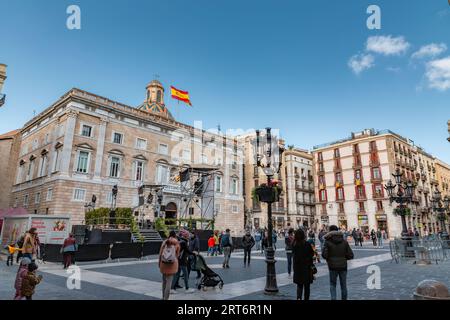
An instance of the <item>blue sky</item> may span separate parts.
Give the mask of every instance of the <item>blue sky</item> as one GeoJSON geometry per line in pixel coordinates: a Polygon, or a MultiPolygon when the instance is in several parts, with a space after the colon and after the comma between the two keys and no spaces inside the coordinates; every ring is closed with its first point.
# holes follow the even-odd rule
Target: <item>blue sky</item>
{"type": "Polygon", "coordinates": [[[450,148],[446,123],[450,116],[450,6],[446,0],[417,1],[403,0],[376,1],[352,0],[276,0],[167,0],[161,1],[145,0],[72,0],[14,1],[0,0],[0,63],[8,64],[8,78],[3,91],[8,95],[7,103],[0,111],[0,133],[18,128],[33,116],[33,110],[39,113],[71,88],[76,87],[131,105],[139,105],[145,97],[145,86],[157,73],[166,87],[173,85],[190,92],[194,108],[189,108],[166,97],[166,103],[178,120],[189,124],[202,119],[205,128],[215,127],[220,123],[222,129],[278,127],[287,143],[306,148],[348,136],[351,132],[367,128],[390,129],[410,138],[430,152],[450,163],[450,148]],[[82,30],[73,31],[66,29],[66,8],[72,4],[80,5],[82,15],[82,30]],[[382,14],[382,30],[368,30],[366,26],[366,9],[371,4],[379,4],[382,14]]]}

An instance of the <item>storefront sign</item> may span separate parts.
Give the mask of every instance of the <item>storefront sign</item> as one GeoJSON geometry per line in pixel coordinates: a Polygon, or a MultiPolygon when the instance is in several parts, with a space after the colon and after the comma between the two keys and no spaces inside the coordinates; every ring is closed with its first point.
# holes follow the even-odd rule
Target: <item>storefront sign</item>
{"type": "Polygon", "coordinates": [[[379,221],[387,221],[387,215],[383,214],[378,214],[380,215],[376,215],[376,220],[379,221]]]}
{"type": "Polygon", "coordinates": [[[360,226],[363,226],[368,225],[368,216],[366,215],[358,215],[358,222],[360,226]]]}

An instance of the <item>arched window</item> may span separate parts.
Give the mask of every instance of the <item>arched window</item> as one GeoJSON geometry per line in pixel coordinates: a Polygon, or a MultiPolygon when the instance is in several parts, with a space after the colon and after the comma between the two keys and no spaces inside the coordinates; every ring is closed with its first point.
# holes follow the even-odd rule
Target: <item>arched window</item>
{"type": "Polygon", "coordinates": [[[157,103],[161,103],[162,98],[162,94],[160,90],[158,90],[157,93],[157,103]]]}

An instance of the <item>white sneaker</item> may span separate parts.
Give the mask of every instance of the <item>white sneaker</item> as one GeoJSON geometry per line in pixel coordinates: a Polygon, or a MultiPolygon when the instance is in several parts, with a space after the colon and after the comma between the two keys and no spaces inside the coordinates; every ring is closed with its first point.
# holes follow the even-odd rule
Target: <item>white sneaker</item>
{"type": "Polygon", "coordinates": [[[195,290],[191,288],[192,289],[187,289],[186,288],[185,293],[194,293],[195,291],[195,290]]]}
{"type": "Polygon", "coordinates": [[[177,291],[173,289],[171,289],[170,292],[170,294],[177,294],[177,291]]]}

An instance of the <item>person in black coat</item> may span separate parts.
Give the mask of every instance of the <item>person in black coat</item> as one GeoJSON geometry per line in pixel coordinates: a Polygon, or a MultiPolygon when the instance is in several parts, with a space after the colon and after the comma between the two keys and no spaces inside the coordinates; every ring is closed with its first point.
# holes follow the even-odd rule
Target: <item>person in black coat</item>
{"type": "Polygon", "coordinates": [[[314,251],[310,243],[306,241],[305,233],[301,228],[295,232],[295,238],[293,248],[293,263],[294,277],[293,281],[297,286],[297,300],[301,300],[304,293],[304,300],[309,300],[310,294],[310,286],[313,281],[313,275],[312,271],[314,251]]]}

